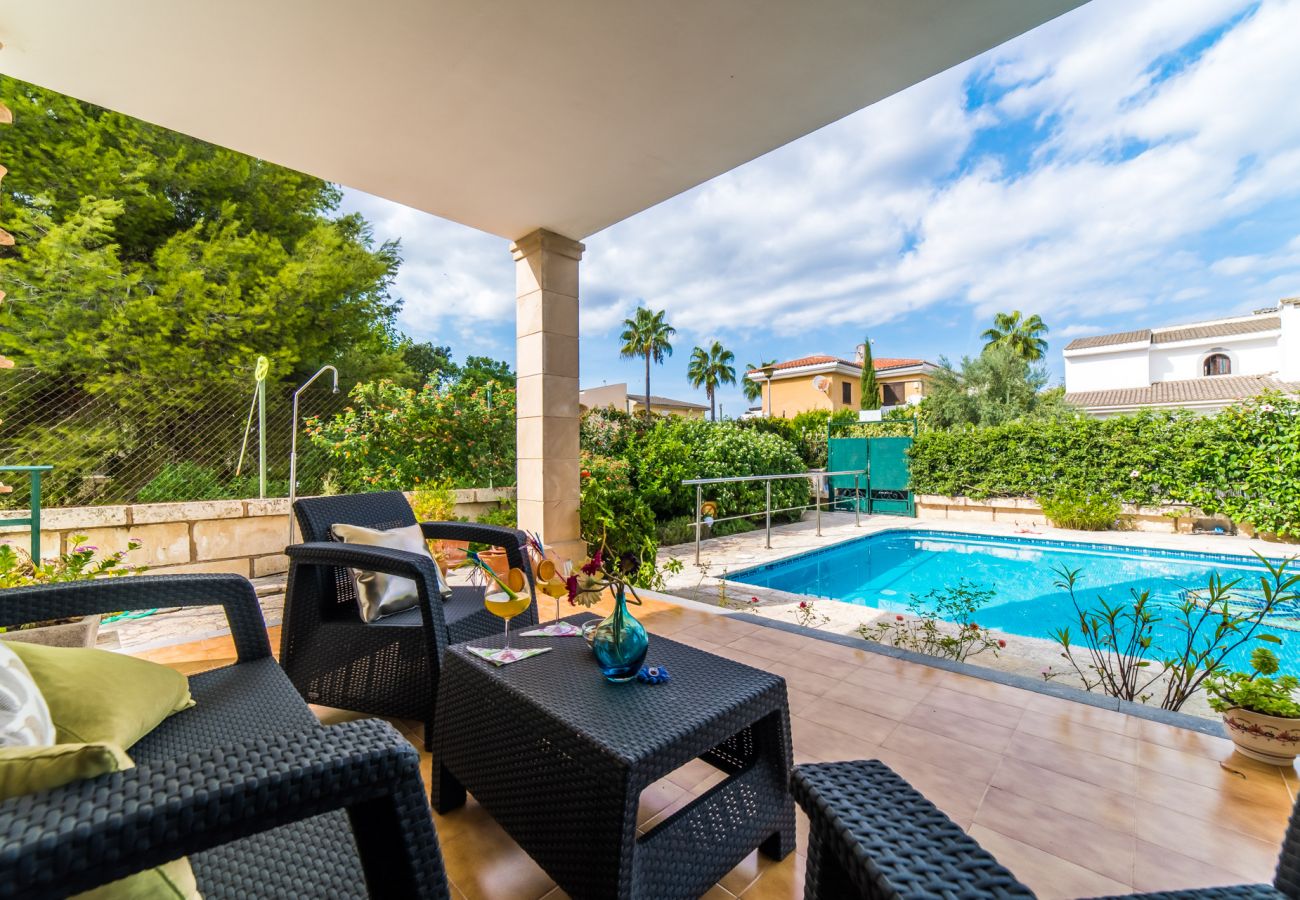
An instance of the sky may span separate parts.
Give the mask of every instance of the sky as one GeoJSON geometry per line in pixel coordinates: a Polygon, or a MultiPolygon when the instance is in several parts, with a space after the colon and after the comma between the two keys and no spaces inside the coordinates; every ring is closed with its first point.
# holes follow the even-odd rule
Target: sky
{"type": "MultiPolygon", "coordinates": [[[[736,354],[738,377],[746,364],[820,353],[849,357],[867,334],[876,356],[958,360],[981,349],[980,335],[998,310],[1038,313],[1051,327],[1048,364],[1055,382],[1062,374],[1061,350],[1073,337],[1252,312],[1300,289],[1300,0],[1094,0],[1050,23],[588,238],[581,270],[582,387],[627,381],[632,392],[643,390],[643,363],[619,359],[621,321],[641,305],[664,310],[676,331],[673,356],[651,373],[653,393],[706,402],[685,376],[691,348],[718,340],[736,354]]],[[[345,192],[344,208],[364,213],[379,239],[400,238],[404,261],[394,289],[405,303],[398,324],[415,339],[450,345],[458,359],[473,353],[514,361],[514,274],[507,241],[356,191],[345,192]]],[[[748,406],[738,389],[727,387],[717,397],[728,417],[748,406]]]]}

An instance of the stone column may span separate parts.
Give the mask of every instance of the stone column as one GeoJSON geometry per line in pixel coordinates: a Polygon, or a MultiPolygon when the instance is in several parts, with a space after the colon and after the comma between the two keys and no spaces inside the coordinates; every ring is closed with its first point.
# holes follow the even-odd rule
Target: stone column
{"type": "Polygon", "coordinates": [[[510,245],[516,265],[517,319],[517,435],[518,527],[541,534],[543,541],[564,559],[583,560],[586,549],[580,535],[579,390],[579,325],[578,276],[583,244],[540,228],[510,245]]]}

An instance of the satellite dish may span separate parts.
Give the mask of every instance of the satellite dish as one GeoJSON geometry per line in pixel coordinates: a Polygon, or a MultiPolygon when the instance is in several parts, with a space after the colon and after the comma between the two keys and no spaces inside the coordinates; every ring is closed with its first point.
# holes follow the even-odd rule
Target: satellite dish
{"type": "Polygon", "coordinates": [[[814,376],[813,385],[815,389],[824,393],[828,392],[831,385],[831,379],[823,375],[814,376]]]}

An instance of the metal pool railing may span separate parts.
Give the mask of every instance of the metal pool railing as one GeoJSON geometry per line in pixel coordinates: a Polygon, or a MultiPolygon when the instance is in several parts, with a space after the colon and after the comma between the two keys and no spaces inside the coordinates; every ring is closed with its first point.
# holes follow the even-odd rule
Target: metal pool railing
{"type": "MultiPolygon", "coordinates": [[[[759,481],[765,483],[765,508],[762,514],[765,518],[765,547],[771,549],[772,514],[802,509],[804,505],[772,509],[771,485],[773,481],[806,478],[814,482],[817,536],[821,536],[822,493],[826,483],[825,479],[835,476],[852,476],[854,480],[855,503],[854,501],[855,525],[860,525],[860,505],[856,500],[861,480],[866,474],[866,469],[828,472],[814,471],[799,473],[753,476],[740,476],[682,480],[681,485],[696,487],[696,496],[694,522],[696,551],[696,564],[700,564],[702,520],[703,490],[704,485],[759,481]]],[[[710,524],[756,516],[761,513],[753,512],[712,519],[710,524]]]]}

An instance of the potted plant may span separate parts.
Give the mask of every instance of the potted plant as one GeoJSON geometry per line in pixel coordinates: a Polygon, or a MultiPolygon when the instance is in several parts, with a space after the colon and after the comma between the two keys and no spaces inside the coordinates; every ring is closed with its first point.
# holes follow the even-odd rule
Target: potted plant
{"type": "Polygon", "coordinates": [[[1279,669],[1279,659],[1271,649],[1260,647],[1253,651],[1250,658],[1252,670],[1249,674],[1235,671],[1211,675],[1206,682],[1210,706],[1221,713],[1226,730],[1240,753],[1252,759],[1279,766],[1290,766],[1300,751],[1300,705],[1295,696],[1300,680],[1290,674],[1274,678],[1279,669]]]}
{"type": "MultiPolygon", "coordinates": [[[[29,555],[16,550],[10,545],[0,545],[0,589],[39,584],[86,580],[95,578],[139,574],[146,568],[122,565],[127,553],[141,546],[138,541],[129,541],[127,549],[96,560],[97,547],[83,545],[85,535],[74,535],[68,538],[74,549],[53,558],[34,563],[29,555]]],[[[40,621],[8,628],[0,627],[0,639],[15,640],[52,646],[93,647],[96,641],[100,619],[98,615],[40,621]]]]}

